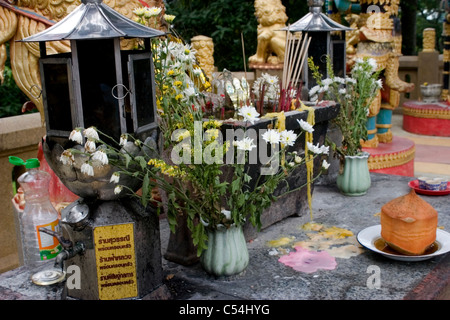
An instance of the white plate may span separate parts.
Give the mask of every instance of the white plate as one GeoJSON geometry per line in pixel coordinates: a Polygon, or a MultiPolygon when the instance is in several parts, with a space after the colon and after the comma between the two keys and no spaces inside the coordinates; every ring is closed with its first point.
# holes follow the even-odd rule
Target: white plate
{"type": "Polygon", "coordinates": [[[375,247],[374,242],[381,237],[381,225],[376,225],[364,229],[359,232],[357,236],[357,240],[361,245],[370,250],[378,253],[384,256],[395,260],[412,262],[415,261],[421,261],[433,258],[433,257],[441,255],[450,251],[450,234],[447,232],[437,228],[436,237],[436,242],[439,248],[434,252],[429,254],[423,255],[413,256],[409,256],[398,254],[387,253],[380,250],[375,247]]]}

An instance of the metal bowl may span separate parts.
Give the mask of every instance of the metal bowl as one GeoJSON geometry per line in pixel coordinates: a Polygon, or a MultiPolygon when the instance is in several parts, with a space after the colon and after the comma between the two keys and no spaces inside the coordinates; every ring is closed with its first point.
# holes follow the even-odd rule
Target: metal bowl
{"type": "Polygon", "coordinates": [[[424,102],[432,103],[440,101],[440,98],[442,90],[442,85],[440,84],[429,84],[425,85],[420,85],[422,97],[424,102]]]}
{"type": "MultiPolygon", "coordinates": [[[[43,149],[46,160],[51,168],[67,188],[75,194],[83,198],[92,198],[102,200],[115,200],[130,194],[125,189],[119,194],[115,194],[114,191],[116,184],[109,181],[113,173],[120,170],[110,164],[103,165],[93,160],[94,177],[81,172],[81,165],[86,162],[88,156],[81,154],[74,154],[74,165],[65,165],[60,160],[61,154],[67,149],[71,142],[66,139],[47,137],[43,143],[43,149]]],[[[136,192],[142,185],[141,181],[128,175],[121,174],[119,184],[127,187],[136,192]]],[[[134,156],[143,155],[143,150],[135,146],[133,142],[128,142],[122,149],[130,154],[134,156]]],[[[156,151],[156,144],[150,136],[143,144],[154,146],[156,151]]],[[[82,146],[76,145],[74,149],[78,148],[83,149],[82,146]]],[[[151,150],[145,150],[147,154],[151,154],[151,150]]],[[[159,156],[155,153],[155,158],[159,156]]]]}

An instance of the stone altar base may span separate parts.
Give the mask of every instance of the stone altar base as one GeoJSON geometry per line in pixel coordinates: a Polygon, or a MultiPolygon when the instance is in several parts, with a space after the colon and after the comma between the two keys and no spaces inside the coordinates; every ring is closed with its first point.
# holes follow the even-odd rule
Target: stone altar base
{"type": "Polygon", "coordinates": [[[431,103],[427,103],[419,101],[408,101],[403,104],[403,129],[409,132],[423,135],[436,136],[450,137],[450,106],[444,102],[431,103]]]}
{"type": "Polygon", "coordinates": [[[391,143],[380,143],[377,148],[363,148],[363,150],[371,154],[368,161],[369,168],[370,172],[407,176],[414,177],[414,168],[415,146],[414,141],[401,137],[394,136],[391,143]]]}

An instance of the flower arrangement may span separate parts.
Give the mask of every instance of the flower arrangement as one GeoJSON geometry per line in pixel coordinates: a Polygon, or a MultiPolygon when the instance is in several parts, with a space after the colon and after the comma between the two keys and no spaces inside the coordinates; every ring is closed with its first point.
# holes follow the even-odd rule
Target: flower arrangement
{"type": "Polygon", "coordinates": [[[367,129],[366,124],[369,111],[369,106],[377,95],[382,86],[381,79],[379,79],[380,70],[377,70],[377,65],[374,59],[370,58],[357,59],[351,71],[351,76],[343,78],[334,75],[330,57],[327,57],[327,71],[330,76],[324,80],[311,58],[308,59],[308,64],[317,83],[318,84],[310,89],[309,94],[311,101],[316,101],[320,98],[336,101],[340,106],[340,111],[337,117],[332,120],[340,130],[343,137],[342,146],[338,147],[335,143],[328,141],[341,158],[341,159],[346,155],[352,156],[357,155],[361,152],[361,140],[367,140],[367,129]]]}
{"type": "MultiPolygon", "coordinates": [[[[173,38],[153,40],[152,46],[154,55],[157,104],[160,130],[163,138],[163,150],[155,150],[155,146],[135,138],[132,134],[124,134],[116,141],[93,127],[74,129],[69,138],[81,145],[64,151],[60,158],[64,165],[74,165],[74,154],[81,154],[84,162],[80,171],[89,176],[94,176],[94,168],[110,165],[115,168],[110,178],[110,183],[115,185],[114,192],[118,196],[138,197],[144,206],[158,201],[153,195],[152,190],[158,188],[167,194],[167,216],[171,230],[175,231],[177,216],[184,214],[199,256],[207,246],[208,231],[220,227],[241,226],[248,220],[257,228],[261,227],[260,215],[278,197],[273,194],[275,190],[296,169],[317,157],[328,154],[328,147],[308,145],[305,157],[289,150],[299,136],[290,130],[269,129],[261,135],[245,130],[242,136],[228,140],[223,138],[222,121],[207,116],[204,111],[205,95],[199,88],[202,71],[196,66],[193,48],[173,38]],[[256,164],[266,173],[253,178],[248,172],[258,148],[269,146],[270,156],[256,164]],[[130,178],[140,181],[141,188],[139,192],[121,183],[130,178]]],[[[245,105],[238,109],[237,113],[245,123],[253,124],[259,120],[260,113],[252,106],[245,105]]],[[[301,119],[299,126],[301,132],[312,132],[312,126],[301,119]]],[[[291,189],[286,181],[286,194],[301,188],[291,189]]],[[[322,169],[328,169],[327,161],[323,160],[322,169]]],[[[145,19],[145,13],[139,17],[145,19]]]]}

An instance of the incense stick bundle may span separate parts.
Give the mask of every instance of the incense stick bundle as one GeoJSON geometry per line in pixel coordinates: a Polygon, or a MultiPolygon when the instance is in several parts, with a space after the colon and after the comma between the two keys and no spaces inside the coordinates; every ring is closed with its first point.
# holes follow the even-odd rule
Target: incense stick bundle
{"type": "Polygon", "coordinates": [[[303,70],[305,59],[308,54],[308,50],[311,39],[306,32],[302,40],[296,40],[296,37],[288,31],[286,39],[286,51],[283,69],[282,82],[282,92],[279,94],[290,94],[286,93],[287,87],[295,87],[295,85],[299,80],[303,70]]]}

